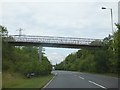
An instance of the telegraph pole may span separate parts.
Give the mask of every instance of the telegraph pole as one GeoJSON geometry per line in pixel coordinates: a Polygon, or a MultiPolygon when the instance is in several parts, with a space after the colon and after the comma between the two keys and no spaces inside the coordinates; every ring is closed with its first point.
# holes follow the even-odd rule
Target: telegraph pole
{"type": "Polygon", "coordinates": [[[21,29],[16,30],[19,31],[19,38],[22,34],[23,29],[19,28],[21,29]]]}

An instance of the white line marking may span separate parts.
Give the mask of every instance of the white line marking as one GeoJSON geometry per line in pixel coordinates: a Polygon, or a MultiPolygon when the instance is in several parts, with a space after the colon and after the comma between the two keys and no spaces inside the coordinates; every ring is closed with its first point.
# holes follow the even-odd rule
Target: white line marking
{"type": "Polygon", "coordinates": [[[73,75],[76,76],[78,75],[73,75]]]}
{"type": "Polygon", "coordinates": [[[87,81],[98,86],[102,88],[107,89],[107,88],[103,86],[92,81],[87,81]]]}
{"type": "Polygon", "coordinates": [[[43,87],[44,88],[45,88],[52,82],[55,77],[55,76],[43,87]]]}
{"type": "Polygon", "coordinates": [[[84,79],[84,78],[79,76],[79,78],[84,79]]]}

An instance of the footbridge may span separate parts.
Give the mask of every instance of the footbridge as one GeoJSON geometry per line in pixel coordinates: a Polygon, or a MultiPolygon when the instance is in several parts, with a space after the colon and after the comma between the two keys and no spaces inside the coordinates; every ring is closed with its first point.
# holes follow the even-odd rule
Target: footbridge
{"type": "Polygon", "coordinates": [[[86,38],[82,38],[66,37],[62,37],[46,36],[41,36],[25,35],[10,35],[7,39],[8,43],[9,43],[16,46],[25,46],[29,45],[36,46],[47,47],[51,47],[66,48],[74,48],[89,47],[94,47],[92,48],[98,47],[102,47],[102,45],[98,43],[93,43],[92,45],[92,42],[96,41],[100,42],[98,41],[102,41],[102,39],[96,39],[86,38]]]}

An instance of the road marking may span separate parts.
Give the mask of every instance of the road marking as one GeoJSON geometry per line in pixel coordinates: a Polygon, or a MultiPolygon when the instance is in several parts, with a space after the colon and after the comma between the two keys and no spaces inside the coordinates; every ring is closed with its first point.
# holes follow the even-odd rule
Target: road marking
{"type": "Polygon", "coordinates": [[[73,75],[76,76],[78,75],[73,75]]]}
{"type": "Polygon", "coordinates": [[[107,88],[103,86],[92,81],[87,81],[98,86],[102,88],[107,89],[107,88]]]}
{"type": "Polygon", "coordinates": [[[79,78],[84,79],[84,78],[79,76],[79,78]]]}
{"type": "Polygon", "coordinates": [[[55,76],[43,87],[44,88],[45,88],[52,82],[55,77],[55,76]]]}

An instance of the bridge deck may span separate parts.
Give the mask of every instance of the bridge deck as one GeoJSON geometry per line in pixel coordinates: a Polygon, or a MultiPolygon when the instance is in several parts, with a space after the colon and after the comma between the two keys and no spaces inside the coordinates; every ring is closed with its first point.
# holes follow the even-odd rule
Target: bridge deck
{"type": "Polygon", "coordinates": [[[8,43],[10,43],[16,46],[23,46],[27,45],[40,46],[40,45],[44,47],[54,47],[69,48],[73,48],[88,47],[101,47],[101,45],[97,44],[91,44],[91,42],[96,41],[101,41],[101,39],[94,39],[84,38],[80,38],[64,37],[60,37],[44,36],[38,36],[22,35],[23,36],[16,35],[12,35],[7,39],[8,43]]]}

